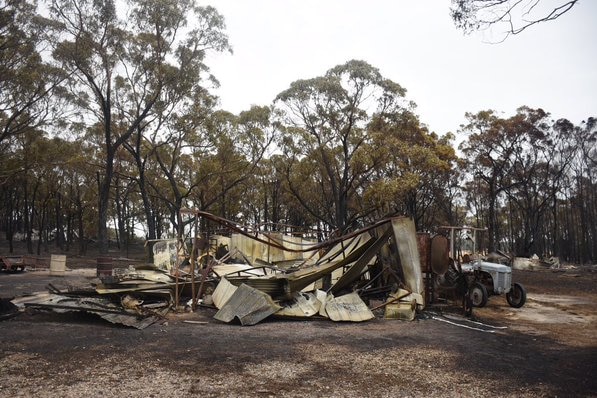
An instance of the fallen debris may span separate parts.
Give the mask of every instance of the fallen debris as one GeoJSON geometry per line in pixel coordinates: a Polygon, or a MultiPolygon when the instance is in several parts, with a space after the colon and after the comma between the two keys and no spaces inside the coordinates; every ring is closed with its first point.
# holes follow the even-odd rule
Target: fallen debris
{"type": "Polygon", "coordinates": [[[125,325],[134,327],[138,329],[143,329],[163,318],[168,310],[168,303],[164,302],[157,305],[153,305],[151,308],[143,307],[141,302],[129,298],[125,307],[113,302],[109,298],[95,297],[71,297],[58,294],[41,292],[37,294],[26,296],[12,300],[13,304],[20,308],[31,308],[45,310],[51,310],[55,312],[62,313],[74,311],[95,314],[112,323],[125,325]]]}
{"type": "Polygon", "coordinates": [[[14,304],[8,299],[6,299],[0,298],[0,321],[8,319],[18,315],[19,311],[18,307],[14,304]]]}
{"type": "MultiPolygon", "coordinates": [[[[287,270],[277,269],[273,263],[266,270],[240,264],[214,264],[210,269],[228,273],[222,275],[211,299],[219,311],[215,318],[229,323],[235,317],[239,319],[256,311],[262,315],[266,312],[285,317],[310,317],[318,314],[334,321],[352,321],[359,322],[375,318],[362,297],[382,297],[396,305],[387,310],[389,315],[393,310],[397,315],[399,306],[416,307],[406,315],[387,317],[413,320],[417,308],[422,309],[425,305],[424,288],[415,229],[412,220],[405,218],[391,218],[334,240],[303,248],[296,247],[288,248],[283,245],[285,238],[279,238],[266,242],[274,246],[280,258],[287,258],[280,254],[280,250],[303,251],[311,253],[307,260],[287,270]],[[265,305],[268,309],[264,312],[262,307],[242,296],[244,300],[236,299],[233,305],[228,303],[232,296],[237,297],[237,288],[243,285],[258,291],[268,296],[271,301],[282,308],[274,313],[271,304],[265,305]],[[409,289],[406,296],[397,297],[398,286],[404,286],[409,289]],[[322,251],[323,255],[314,255],[315,250],[322,251]]],[[[249,252],[253,262],[262,261],[255,253],[264,251],[252,248],[249,240],[236,238],[232,241],[242,242],[242,247],[249,252]]],[[[254,318],[249,321],[241,320],[242,325],[253,324],[254,318]]],[[[210,215],[210,220],[228,223],[210,215]]],[[[255,237],[260,246],[264,244],[259,237],[255,237]]],[[[243,288],[243,294],[249,294],[247,288],[243,288]]],[[[218,248],[222,247],[225,243],[217,243],[218,248]]],[[[229,243],[218,236],[219,241],[229,243]]]]}
{"type": "Polygon", "coordinates": [[[376,317],[367,304],[371,299],[385,307],[386,318],[410,320],[426,305],[422,270],[427,264],[421,265],[417,236],[413,220],[397,217],[382,220],[368,227],[319,243],[303,238],[262,231],[251,232],[247,227],[240,228],[231,222],[201,211],[186,210],[180,213],[193,215],[197,232],[200,217],[206,218],[206,225],[218,223],[230,236],[204,234],[193,237],[191,251],[183,240],[154,241],[154,266],[140,265],[114,266],[105,259],[98,261],[98,276],[101,282],[88,291],[63,292],[50,285],[50,292],[17,300],[20,306],[55,311],[82,311],[96,314],[111,322],[141,328],[157,321],[169,310],[179,311],[184,308],[180,299],[193,312],[199,303],[204,306],[212,304],[219,310],[213,318],[227,323],[237,319],[241,325],[253,325],[271,316],[298,318],[325,317],[333,321],[358,322],[370,320],[376,317]]]}
{"type": "Polygon", "coordinates": [[[234,292],[218,312],[214,316],[215,319],[228,323],[232,321],[236,318],[240,321],[241,325],[254,325],[281,309],[281,307],[274,302],[268,294],[242,283],[234,292]]]}
{"type": "Polygon", "coordinates": [[[362,300],[356,292],[335,298],[331,295],[329,295],[325,303],[325,311],[330,319],[334,321],[343,321],[360,322],[369,320],[375,318],[374,314],[372,312],[362,300]]]}
{"type": "Polygon", "coordinates": [[[298,292],[293,299],[284,305],[282,309],[275,313],[276,316],[301,318],[299,317],[310,317],[319,314],[322,304],[318,299],[315,293],[311,292],[303,293],[305,292],[298,292]]]}
{"type": "Polygon", "coordinates": [[[455,326],[487,333],[494,333],[498,330],[508,329],[507,327],[499,326],[495,326],[471,320],[466,318],[434,313],[429,311],[428,315],[431,319],[450,324],[455,326]]]}
{"type": "Polygon", "coordinates": [[[560,261],[558,257],[552,257],[541,259],[535,255],[529,258],[523,257],[514,257],[512,261],[512,268],[519,270],[536,270],[547,269],[558,270],[562,268],[560,261]]]}

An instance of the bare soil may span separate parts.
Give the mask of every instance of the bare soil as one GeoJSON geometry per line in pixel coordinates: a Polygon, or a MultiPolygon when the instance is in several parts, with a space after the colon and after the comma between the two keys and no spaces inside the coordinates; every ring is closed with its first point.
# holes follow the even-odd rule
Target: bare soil
{"type": "MultiPolygon", "coordinates": [[[[504,296],[491,297],[486,308],[474,309],[474,322],[464,321],[465,327],[450,323],[460,318],[458,307],[443,306],[432,308],[411,322],[379,319],[363,323],[336,323],[325,320],[287,321],[272,319],[251,327],[221,323],[211,318],[216,310],[203,308],[194,313],[171,314],[165,321],[141,330],[113,325],[95,316],[75,313],[63,314],[29,311],[0,323],[0,397],[79,397],[83,396],[128,397],[295,397],[314,396],[337,397],[444,397],[448,396],[597,397],[597,268],[577,267],[564,271],[515,271],[513,278],[527,288],[528,302],[521,310],[508,307],[504,296]]],[[[0,297],[5,298],[41,290],[50,282],[58,287],[94,281],[94,268],[68,270],[63,277],[50,276],[47,270],[18,273],[0,273],[0,297]]]]}

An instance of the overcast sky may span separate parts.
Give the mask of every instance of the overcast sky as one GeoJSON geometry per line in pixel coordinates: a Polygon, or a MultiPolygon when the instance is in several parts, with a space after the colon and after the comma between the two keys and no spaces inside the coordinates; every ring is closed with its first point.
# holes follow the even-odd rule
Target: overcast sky
{"type": "Polygon", "coordinates": [[[208,64],[221,85],[217,92],[223,109],[236,113],[248,109],[252,105],[270,105],[277,94],[289,87],[292,81],[322,76],[328,69],[352,59],[363,60],[378,68],[384,77],[391,79],[407,89],[407,98],[415,102],[422,122],[441,135],[449,131],[456,132],[465,121],[464,113],[492,109],[510,117],[521,104],[551,112],[553,119],[564,117],[577,124],[590,116],[597,116],[597,0],[582,0],[567,14],[555,21],[536,25],[519,35],[511,36],[502,44],[487,44],[501,39],[500,30],[467,36],[455,28],[449,14],[450,0],[285,0],[200,0],[200,4],[213,6],[224,16],[234,53],[209,58],[208,64]]]}

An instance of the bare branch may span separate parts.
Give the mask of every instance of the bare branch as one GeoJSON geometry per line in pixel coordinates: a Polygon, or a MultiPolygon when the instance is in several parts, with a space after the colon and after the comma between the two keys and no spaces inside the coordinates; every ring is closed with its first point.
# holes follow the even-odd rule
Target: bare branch
{"type": "Polygon", "coordinates": [[[578,2],[578,0],[561,0],[560,4],[552,8],[541,7],[545,0],[452,0],[451,16],[457,28],[461,29],[467,34],[474,31],[485,30],[500,24],[506,24],[508,28],[504,33],[505,37],[500,42],[504,40],[511,34],[516,35],[530,27],[539,23],[555,20],[572,9],[578,2]]]}

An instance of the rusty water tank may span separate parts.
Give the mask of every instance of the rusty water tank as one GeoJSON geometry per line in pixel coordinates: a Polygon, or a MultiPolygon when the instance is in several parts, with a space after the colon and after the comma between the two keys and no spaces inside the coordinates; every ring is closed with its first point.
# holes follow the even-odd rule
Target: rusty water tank
{"type": "Polygon", "coordinates": [[[112,276],[113,274],[113,258],[111,257],[98,257],[97,260],[97,277],[101,277],[112,276]]]}

